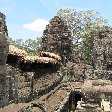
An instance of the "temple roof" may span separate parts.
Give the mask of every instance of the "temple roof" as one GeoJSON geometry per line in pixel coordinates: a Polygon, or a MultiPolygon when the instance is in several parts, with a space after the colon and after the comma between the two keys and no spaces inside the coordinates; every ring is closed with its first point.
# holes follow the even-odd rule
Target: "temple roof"
{"type": "Polygon", "coordinates": [[[25,63],[35,63],[33,62],[40,63],[53,63],[53,64],[57,63],[57,60],[52,58],[46,57],[32,56],[25,56],[21,58],[21,61],[25,63]]]}
{"type": "Polygon", "coordinates": [[[53,53],[47,52],[42,51],[41,53],[40,51],[40,56],[44,57],[48,57],[53,58],[57,60],[61,60],[61,57],[53,53]]]}
{"type": "Polygon", "coordinates": [[[18,60],[19,58],[21,62],[25,64],[26,63],[36,63],[34,62],[39,63],[49,63],[56,64],[60,59],[61,61],[61,57],[53,53],[47,52],[43,52],[45,51],[40,52],[40,56],[29,56],[27,52],[24,50],[18,48],[12,45],[9,45],[9,53],[8,54],[13,56],[17,56],[18,60]]]}

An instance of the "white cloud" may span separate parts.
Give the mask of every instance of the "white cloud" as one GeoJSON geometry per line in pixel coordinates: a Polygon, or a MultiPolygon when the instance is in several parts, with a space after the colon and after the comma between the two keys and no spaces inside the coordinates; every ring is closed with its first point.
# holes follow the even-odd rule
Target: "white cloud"
{"type": "Polygon", "coordinates": [[[46,26],[49,22],[43,19],[37,18],[37,19],[32,22],[33,23],[24,24],[23,27],[24,28],[28,29],[35,32],[43,32],[43,30],[44,30],[46,26]]]}

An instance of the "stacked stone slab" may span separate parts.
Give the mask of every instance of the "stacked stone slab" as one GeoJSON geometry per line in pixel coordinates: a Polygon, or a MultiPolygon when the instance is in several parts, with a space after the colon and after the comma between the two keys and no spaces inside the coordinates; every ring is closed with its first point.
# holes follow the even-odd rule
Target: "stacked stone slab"
{"type": "Polygon", "coordinates": [[[7,28],[5,20],[5,15],[0,12],[0,107],[1,107],[7,104],[8,100],[8,93],[5,91],[7,91],[6,82],[6,65],[7,55],[8,49],[7,36],[8,38],[7,28]]]}
{"type": "Polygon", "coordinates": [[[72,50],[73,45],[71,37],[71,33],[66,24],[64,24],[64,21],[60,20],[62,19],[57,16],[55,16],[46,27],[46,28],[43,33],[42,42],[42,50],[45,51],[46,51],[60,55],[62,59],[62,62],[65,63],[69,61],[72,61],[73,57],[72,56],[73,52],[72,54],[73,51],[72,50]]]}

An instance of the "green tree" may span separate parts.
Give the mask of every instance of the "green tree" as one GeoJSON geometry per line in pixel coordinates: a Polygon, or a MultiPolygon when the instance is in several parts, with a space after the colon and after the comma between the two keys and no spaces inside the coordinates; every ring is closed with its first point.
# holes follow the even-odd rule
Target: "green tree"
{"type": "Polygon", "coordinates": [[[27,39],[24,43],[24,48],[28,53],[30,55],[37,55],[39,50],[40,50],[41,43],[41,39],[39,38],[35,39],[37,40],[29,39],[27,39]]]}
{"type": "Polygon", "coordinates": [[[86,62],[91,63],[92,61],[92,51],[94,38],[97,37],[98,33],[98,32],[103,26],[108,24],[107,19],[106,19],[100,15],[100,13],[96,11],[92,10],[83,10],[85,11],[80,10],[76,10],[68,8],[66,9],[60,9],[57,13],[58,16],[62,18],[69,27],[70,31],[71,29],[73,40],[74,46],[78,46],[80,45],[83,51],[84,55],[84,61],[88,61],[86,62]]]}
{"type": "Polygon", "coordinates": [[[18,39],[14,40],[10,38],[9,39],[9,44],[11,44],[19,48],[24,50],[30,55],[38,55],[38,53],[41,47],[41,38],[32,39],[28,39],[24,41],[23,39],[18,39]]]}
{"type": "Polygon", "coordinates": [[[10,44],[11,44],[21,49],[23,49],[24,42],[23,39],[18,39],[14,40],[11,38],[8,39],[9,43],[10,44]]]}

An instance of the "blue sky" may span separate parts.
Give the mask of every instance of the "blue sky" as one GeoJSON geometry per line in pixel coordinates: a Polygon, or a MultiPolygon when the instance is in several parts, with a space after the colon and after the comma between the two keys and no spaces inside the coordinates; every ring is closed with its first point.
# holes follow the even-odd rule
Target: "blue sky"
{"type": "Polygon", "coordinates": [[[4,13],[6,16],[6,21],[8,29],[9,37],[15,39],[26,39],[30,38],[34,39],[37,37],[38,37],[42,36],[42,32],[45,27],[46,24],[48,24],[49,20],[55,16],[57,12],[58,9],[63,8],[67,8],[82,9],[80,10],[87,9],[92,9],[100,12],[101,15],[109,20],[109,24],[112,25],[112,13],[111,15],[112,7],[112,0],[0,0],[0,12],[4,13]]]}

